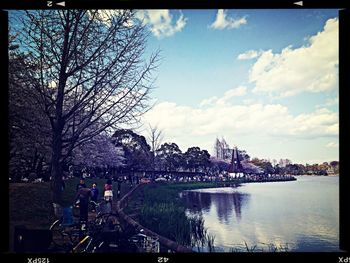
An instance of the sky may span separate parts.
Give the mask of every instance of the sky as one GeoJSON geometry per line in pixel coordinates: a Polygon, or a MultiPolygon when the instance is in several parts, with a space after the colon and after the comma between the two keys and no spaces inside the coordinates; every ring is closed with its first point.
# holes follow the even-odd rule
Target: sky
{"type": "MultiPolygon", "coordinates": [[[[143,116],[142,121],[145,125],[157,126],[164,134],[163,142],[176,142],[184,153],[188,147],[197,146],[213,154],[214,140],[224,138],[230,146],[235,146],[246,151],[252,157],[271,159],[289,158],[293,163],[321,163],[326,161],[339,160],[338,61],[338,10],[234,10],[229,10],[139,10],[137,15],[146,25],[150,32],[147,53],[157,50],[161,51],[161,62],[156,74],[155,89],[150,93],[155,102],[155,106],[143,116]]],[[[146,134],[145,130],[140,132],[146,134]]]]}
{"type": "Polygon", "coordinates": [[[137,131],[147,137],[147,126],[156,126],[163,132],[163,142],[175,142],[184,153],[190,147],[197,146],[213,154],[215,140],[224,138],[231,147],[236,146],[253,157],[264,159],[289,159],[295,163],[319,163],[339,160],[338,51],[338,9],[279,9],[271,10],[237,9],[219,10],[213,9],[187,10],[136,10],[136,17],[146,25],[149,35],[145,57],[149,57],[151,53],[160,50],[160,65],[154,73],[155,80],[153,89],[150,95],[154,106],[140,119],[144,125],[137,131]]]}
{"type": "Polygon", "coordinates": [[[176,142],[184,152],[188,147],[197,146],[212,153],[215,139],[223,137],[230,145],[246,150],[251,157],[270,159],[288,158],[295,163],[320,163],[339,159],[338,62],[338,10],[292,10],[141,10],[138,14],[151,32],[148,44],[149,53],[160,48],[162,60],[156,75],[155,90],[151,93],[156,102],[155,106],[143,117],[143,123],[159,127],[164,133],[164,142],[176,142]]]}

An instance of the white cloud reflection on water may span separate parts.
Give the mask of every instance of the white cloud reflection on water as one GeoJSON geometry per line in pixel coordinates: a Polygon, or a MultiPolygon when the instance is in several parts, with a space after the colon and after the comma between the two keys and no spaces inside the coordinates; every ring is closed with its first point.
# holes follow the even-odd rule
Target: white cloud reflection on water
{"type": "Polygon", "coordinates": [[[209,233],[215,236],[215,245],[224,248],[228,253],[233,247],[241,251],[246,251],[244,241],[251,247],[257,245],[257,251],[269,251],[269,244],[273,243],[277,247],[288,245],[288,251],[311,251],[319,252],[338,251],[339,237],[339,220],[338,177],[298,177],[298,182],[247,184],[237,188],[202,189],[197,192],[201,198],[210,200],[210,207],[202,212],[204,220],[209,233]],[[235,199],[231,196],[246,194],[245,198],[235,199]],[[241,199],[241,203],[236,202],[241,199]]]}

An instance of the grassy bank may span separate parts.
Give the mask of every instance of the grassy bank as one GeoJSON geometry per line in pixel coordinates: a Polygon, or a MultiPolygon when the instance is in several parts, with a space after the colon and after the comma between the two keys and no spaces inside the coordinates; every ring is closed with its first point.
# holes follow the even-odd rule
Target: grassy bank
{"type": "Polygon", "coordinates": [[[179,194],[181,191],[194,189],[218,187],[223,186],[223,183],[209,182],[195,182],[193,183],[159,184],[154,184],[148,185],[141,189],[135,194],[133,199],[125,210],[125,212],[131,215],[145,227],[182,245],[189,246],[194,246],[199,244],[206,245],[213,243],[213,237],[208,236],[204,227],[203,217],[197,216],[189,218],[186,216],[184,202],[180,199],[179,194]]]}

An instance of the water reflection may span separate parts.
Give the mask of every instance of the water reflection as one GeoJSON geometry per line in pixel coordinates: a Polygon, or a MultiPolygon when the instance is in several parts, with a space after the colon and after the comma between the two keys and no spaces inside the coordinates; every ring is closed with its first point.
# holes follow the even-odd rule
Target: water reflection
{"type": "Polygon", "coordinates": [[[242,216],[242,206],[248,205],[249,201],[249,194],[237,192],[220,192],[213,194],[209,192],[193,191],[187,191],[183,193],[183,197],[185,201],[187,209],[192,213],[210,212],[211,206],[215,207],[216,213],[220,223],[229,224],[234,214],[237,221],[240,221],[242,216]]]}
{"type": "Polygon", "coordinates": [[[228,252],[237,249],[242,252],[246,251],[246,243],[251,247],[257,245],[258,249],[268,251],[273,247],[283,247],[287,246],[290,252],[299,251],[321,252],[338,251],[339,247],[339,194],[338,177],[298,177],[298,181],[282,183],[245,184],[238,188],[218,188],[187,191],[182,193],[182,197],[185,202],[188,214],[199,214],[203,216],[205,229],[206,227],[209,233],[215,236],[215,246],[228,252]]]}
{"type": "Polygon", "coordinates": [[[182,193],[182,198],[184,198],[186,206],[186,208],[190,210],[191,213],[199,213],[203,211],[204,212],[209,212],[209,211],[211,204],[211,195],[209,194],[204,194],[200,192],[192,191],[186,191],[182,193]]]}

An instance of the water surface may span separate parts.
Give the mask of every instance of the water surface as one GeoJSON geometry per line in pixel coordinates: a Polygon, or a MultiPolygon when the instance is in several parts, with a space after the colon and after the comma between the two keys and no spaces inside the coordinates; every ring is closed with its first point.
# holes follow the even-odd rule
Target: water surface
{"type": "Polygon", "coordinates": [[[280,252],[286,249],[291,252],[324,252],[339,251],[339,206],[338,177],[316,176],[299,176],[297,181],[262,183],[248,183],[236,188],[215,188],[186,191],[182,193],[182,197],[185,201],[188,214],[201,214],[205,221],[205,226],[210,234],[215,236],[215,243],[216,251],[247,251],[246,245],[251,249],[255,246],[255,251],[273,251],[274,247],[278,247],[280,252]]]}

